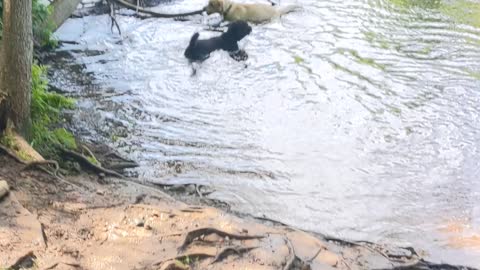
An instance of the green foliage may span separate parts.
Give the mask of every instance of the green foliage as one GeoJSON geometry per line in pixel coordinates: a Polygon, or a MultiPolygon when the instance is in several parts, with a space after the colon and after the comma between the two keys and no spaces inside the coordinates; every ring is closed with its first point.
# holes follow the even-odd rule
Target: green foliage
{"type": "Polygon", "coordinates": [[[53,157],[56,155],[55,150],[55,145],[60,145],[66,148],[72,149],[76,148],[75,140],[72,134],[63,128],[55,128],[61,121],[60,114],[62,109],[72,109],[74,106],[74,100],[63,96],[59,94],[47,91],[48,83],[46,76],[46,67],[39,65],[32,65],[32,93],[31,116],[32,121],[31,138],[31,145],[41,154],[47,157],[53,157]]]}
{"type": "MultiPolygon", "coordinates": [[[[56,28],[54,22],[50,19],[50,15],[53,11],[53,6],[46,6],[42,4],[37,0],[32,0],[32,23],[33,31],[35,42],[39,45],[43,47],[48,47],[52,48],[58,46],[58,41],[53,38],[53,33],[56,28]]],[[[3,24],[3,0],[0,0],[0,40],[2,36],[3,24]]]]}
{"type": "Polygon", "coordinates": [[[34,36],[36,41],[43,47],[56,47],[59,42],[52,37],[54,31],[56,27],[52,20],[50,19],[50,15],[53,11],[53,6],[46,6],[38,2],[38,0],[33,0],[32,5],[32,23],[34,36]]]}

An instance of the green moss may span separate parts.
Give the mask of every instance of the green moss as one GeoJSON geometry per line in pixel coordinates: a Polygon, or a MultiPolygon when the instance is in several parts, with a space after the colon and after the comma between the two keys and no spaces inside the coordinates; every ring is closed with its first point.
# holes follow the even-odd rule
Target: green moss
{"type": "Polygon", "coordinates": [[[388,49],[390,46],[388,41],[383,36],[376,33],[372,31],[365,31],[367,32],[363,32],[366,42],[367,41],[372,44],[378,44],[379,47],[383,49],[388,49]]]}
{"type": "Polygon", "coordinates": [[[24,151],[16,151],[17,156],[21,158],[21,159],[25,161],[29,161],[33,159],[29,154],[24,151]]]}
{"type": "Polygon", "coordinates": [[[94,157],[90,156],[91,157],[87,157],[88,161],[89,161],[93,164],[98,165],[96,166],[101,166],[100,162],[94,157]]]}
{"type": "Polygon", "coordinates": [[[403,8],[408,8],[417,7],[427,9],[433,9],[438,8],[441,4],[441,0],[390,0],[391,3],[398,7],[403,8]]]}
{"type": "Polygon", "coordinates": [[[294,58],[294,60],[296,64],[299,64],[305,61],[304,60],[302,57],[298,56],[295,55],[294,58]]]}
{"type": "Polygon", "coordinates": [[[349,54],[355,59],[355,61],[361,64],[368,65],[381,70],[385,70],[386,66],[382,64],[376,62],[374,59],[360,56],[358,52],[354,50],[350,49],[347,49],[342,48],[338,49],[339,53],[344,54],[344,55],[348,53],[349,54]]]}
{"type": "Polygon", "coordinates": [[[410,9],[415,7],[425,9],[436,9],[441,13],[451,18],[455,21],[459,23],[466,24],[476,27],[480,27],[480,3],[470,0],[456,0],[452,1],[430,0],[390,0],[388,1],[398,8],[405,9],[410,9]]]}
{"type": "Polygon", "coordinates": [[[466,24],[476,27],[480,27],[480,2],[474,2],[466,0],[457,0],[455,1],[449,1],[442,4],[440,8],[440,12],[450,17],[459,23],[466,24]]]}
{"type": "Polygon", "coordinates": [[[60,145],[66,148],[72,149],[76,148],[75,140],[72,134],[63,128],[56,127],[62,120],[60,116],[61,110],[66,109],[72,109],[74,106],[74,100],[63,96],[59,94],[47,91],[48,86],[48,82],[46,78],[46,67],[39,65],[32,65],[32,93],[31,116],[32,122],[30,142],[33,148],[46,157],[56,157],[56,146],[60,145]]]}
{"type": "Polygon", "coordinates": [[[432,52],[432,45],[428,45],[424,47],[420,52],[421,54],[428,55],[432,52]]]}
{"type": "Polygon", "coordinates": [[[12,149],[16,148],[15,141],[12,135],[8,134],[4,134],[1,138],[0,136],[0,143],[8,148],[12,149]]]}
{"type": "Polygon", "coordinates": [[[186,264],[183,262],[179,260],[175,260],[175,264],[178,269],[189,269],[188,264],[186,264]]]}
{"type": "Polygon", "coordinates": [[[7,132],[3,134],[0,138],[0,144],[8,148],[12,151],[20,158],[25,161],[29,161],[33,159],[28,153],[20,149],[14,137],[11,133],[7,131],[7,132]]]}
{"type": "Polygon", "coordinates": [[[467,69],[465,69],[465,70],[469,76],[477,80],[480,80],[480,71],[475,71],[467,69]]]}
{"type": "Polygon", "coordinates": [[[111,135],[111,139],[113,142],[117,142],[119,140],[119,136],[118,136],[114,134],[111,135]]]}

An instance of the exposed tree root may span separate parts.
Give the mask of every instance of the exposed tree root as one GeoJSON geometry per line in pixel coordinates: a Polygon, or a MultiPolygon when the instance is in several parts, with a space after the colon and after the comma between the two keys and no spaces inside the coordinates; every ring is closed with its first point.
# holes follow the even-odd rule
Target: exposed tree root
{"type": "Polygon", "coordinates": [[[117,162],[119,163],[112,164],[108,164],[107,168],[108,167],[113,170],[121,170],[130,168],[134,168],[139,167],[139,165],[133,162],[117,162]]]}
{"type": "Polygon", "coordinates": [[[353,246],[362,246],[358,243],[357,243],[350,241],[345,240],[333,237],[328,236],[324,236],[324,240],[340,244],[346,246],[352,247],[353,246]]]}
{"type": "Polygon", "coordinates": [[[306,261],[309,263],[313,262],[322,251],[323,250],[324,250],[323,246],[322,248],[319,248],[317,252],[309,259],[306,261]]]}
{"type": "Polygon", "coordinates": [[[67,184],[75,187],[80,188],[79,186],[64,179],[58,175],[59,167],[58,162],[57,162],[53,160],[41,160],[29,162],[25,161],[19,157],[12,151],[6,147],[2,145],[0,145],[0,150],[1,150],[6,154],[12,158],[19,163],[23,164],[25,165],[22,171],[33,167],[37,167],[40,170],[54,177],[58,180],[67,184]],[[44,167],[41,167],[45,165],[52,165],[56,168],[53,172],[44,167]]]}
{"type": "Polygon", "coordinates": [[[263,221],[271,222],[272,223],[277,225],[286,226],[284,227],[289,227],[289,225],[285,223],[275,220],[265,217],[261,217],[255,216],[253,218],[263,221]]]}
{"type": "Polygon", "coordinates": [[[134,5],[123,0],[108,0],[114,2],[115,2],[120,5],[132,10],[150,15],[153,17],[160,18],[171,18],[189,16],[193,15],[200,14],[205,10],[205,8],[198,10],[190,12],[173,14],[160,13],[149,10],[138,6],[139,5],[134,5]]]}
{"type": "Polygon", "coordinates": [[[22,169],[22,171],[30,169],[38,166],[53,165],[54,167],[54,171],[48,173],[54,176],[58,177],[58,174],[57,174],[60,168],[58,162],[54,160],[43,160],[41,161],[34,161],[26,163],[26,164],[22,169]]]}
{"type": "Polygon", "coordinates": [[[94,163],[101,164],[91,150],[86,146],[82,144],[81,146],[83,150],[85,150],[88,154],[88,155],[96,162],[94,163]]]}
{"type": "Polygon", "coordinates": [[[213,258],[215,257],[215,255],[206,253],[198,252],[194,252],[192,253],[188,253],[177,256],[176,257],[165,260],[160,261],[153,263],[153,266],[157,266],[168,262],[183,261],[187,259],[187,258],[190,259],[196,258],[200,259],[213,258]]]}
{"type": "Polygon", "coordinates": [[[259,247],[249,247],[227,246],[220,250],[220,252],[216,255],[214,259],[210,264],[214,264],[215,263],[220,262],[227,257],[232,254],[242,255],[243,254],[250,251],[251,250],[258,248],[259,247]]]}
{"type": "Polygon", "coordinates": [[[188,232],[185,238],[183,243],[179,248],[179,250],[183,250],[197,238],[203,235],[216,234],[222,237],[228,237],[231,239],[241,240],[256,239],[261,239],[266,237],[262,235],[244,235],[228,233],[215,228],[208,227],[206,228],[202,228],[198,229],[188,232]]]}
{"type": "Polygon", "coordinates": [[[26,164],[26,161],[23,160],[19,157],[12,151],[8,148],[2,145],[0,145],[0,150],[1,150],[6,154],[11,157],[16,161],[22,164],[26,164]]]}
{"type": "Polygon", "coordinates": [[[291,270],[297,257],[293,246],[291,242],[288,238],[285,238],[285,240],[289,250],[290,256],[283,269],[284,270],[291,270]]]}
{"type": "Polygon", "coordinates": [[[120,178],[124,179],[124,176],[116,172],[99,166],[89,161],[88,158],[81,154],[64,148],[60,148],[64,153],[82,163],[98,173],[103,173],[106,175],[114,176],[120,178]]]}

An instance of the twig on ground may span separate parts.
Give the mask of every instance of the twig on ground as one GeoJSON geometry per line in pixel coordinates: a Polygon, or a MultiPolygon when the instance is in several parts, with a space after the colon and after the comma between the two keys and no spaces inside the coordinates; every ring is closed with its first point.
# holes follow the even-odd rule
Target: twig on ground
{"type": "Polygon", "coordinates": [[[215,228],[208,227],[206,228],[202,228],[198,229],[188,232],[186,236],[185,237],[183,244],[179,247],[179,250],[183,250],[191,243],[197,238],[203,235],[216,234],[222,237],[228,237],[231,239],[243,240],[254,239],[258,239],[265,238],[265,236],[261,235],[244,235],[229,233],[220,230],[215,228]]]}
{"type": "Polygon", "coordinates": [[[46,248],[48,248],[48,241],[45,231],[45,225],[42,223],[40,223],[41,228],[42,238],[44,242],[46,248]]]}
{"type": "Polygon", "coordinates": [[[214,264],[215,263],[220,262],[227,257],[232,254],[242,255],[242,254],[250,251],[251,250],[258,248],[257,246],[253,247],[243,247],[227,246],[220,250],[213,260],[210,264],[214,264]]]}

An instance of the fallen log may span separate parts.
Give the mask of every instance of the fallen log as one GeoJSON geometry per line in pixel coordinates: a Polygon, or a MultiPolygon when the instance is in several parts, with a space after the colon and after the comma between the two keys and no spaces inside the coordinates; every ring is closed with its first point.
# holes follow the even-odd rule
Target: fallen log
{"type": "Polygon", "coordinates": [[[150,10],[144,8],[127,2],[123,0],[109,0],[107,1],[112,2],[129,9],[146,14],[153,16],[151,17],[162,18],[171,18],[188,16],[200,14],[204,11],[205,11],[205,7],[200,10],[193,11],[189,12],[172,14],[161,13],[150,10]]]}

